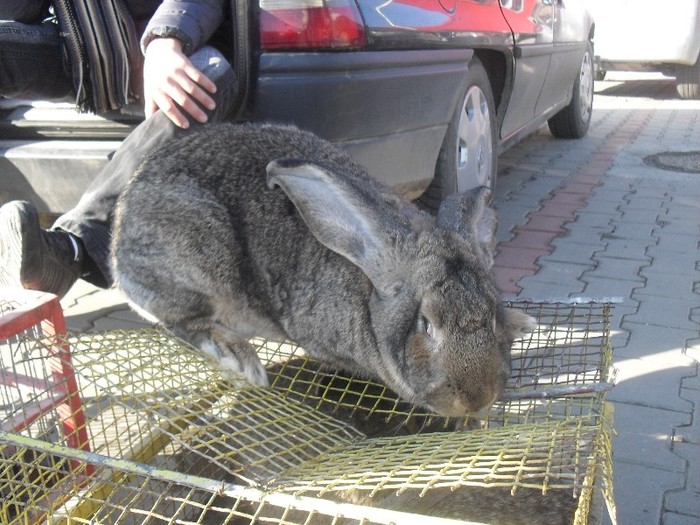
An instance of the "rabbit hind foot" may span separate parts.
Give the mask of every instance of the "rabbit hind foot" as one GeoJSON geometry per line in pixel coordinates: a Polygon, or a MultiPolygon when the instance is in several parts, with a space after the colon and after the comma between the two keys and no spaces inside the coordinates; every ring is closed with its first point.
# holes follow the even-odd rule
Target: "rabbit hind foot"
{"type": "Polygon", "coordinates": [[[212,339],[204,339],[197,345],[203,354],[215,361],[223,377],[233,382],[239,382],[242,376],[255,385],[269,387],[267,372],[254,349],[249,343],[229,343],[212,339]]]}

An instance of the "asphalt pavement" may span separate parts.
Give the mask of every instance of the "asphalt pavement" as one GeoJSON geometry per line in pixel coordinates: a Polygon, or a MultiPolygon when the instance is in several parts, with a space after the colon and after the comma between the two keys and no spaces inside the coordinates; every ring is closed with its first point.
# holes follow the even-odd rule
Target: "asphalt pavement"
{"type": "MultiPolygon", "coordinates": [[[[499,215],[498,254],[494,270],[504,296],[543,300],[584,297],[600,300],[617,298],[611,328],[617,384],[607,397],[614,405],[614,491],[620,525],[698,525],[700,517],[700,301],[700,101],[683,101],[676,96],[673,80],[654,74],[609,73],[605,81],[597,82],[592,121],[588,136],[580,140],[554,140],[546,126],[501,156],[494,202],[499,215]]],[[[101,330],[146,325],[114,290],[100,290],[80,281],[62,301],[70,330],[101,330]]]]}

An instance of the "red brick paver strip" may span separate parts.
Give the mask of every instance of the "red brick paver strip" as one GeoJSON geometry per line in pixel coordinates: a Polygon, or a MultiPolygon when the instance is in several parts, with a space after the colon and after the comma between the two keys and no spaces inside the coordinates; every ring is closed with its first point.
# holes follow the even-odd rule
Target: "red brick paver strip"
{"type": "Polygon", "coordinates": [[[594,188],[600,185],[604,174],[612,165],[617,154],[627,145],[638,137],[652,114],[650,110],[633,112],[617,126],[598,147],[587,162],[571,173],[562,185],[540,201],[539,209],[526,215],[524,224],[512,228],[514,234],[510,240],[499,243],[494,265],[496,280],[502,293],[508,295],[518,295],[522,290],[518,283],[522,277],[536,273],[539,268],[537,261],[540,256],[552,254],[553,248],[550,242],[566,233],[565,225],[576,220],[576,212],[584,208],[594,188]]]}

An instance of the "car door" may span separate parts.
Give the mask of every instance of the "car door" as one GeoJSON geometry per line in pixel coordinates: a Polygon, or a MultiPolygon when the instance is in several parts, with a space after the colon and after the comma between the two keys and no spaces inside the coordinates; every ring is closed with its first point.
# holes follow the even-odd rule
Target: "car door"
{"type": "Polygon", "coordinates": [[[553,2],[557,0],[500,0],[501,10],[511,29],[514,41],[514,65],[511,86],[511,96],[501,127],[501,139],[505,139],[520,130],[533,120],[544,102],[540,100],[542,90],[547,82],[547,77],[550,67],[550,60],[554,43],[554,30],[555,20],[553,2]]]}
{"type": "Polygon", "coordinates": [[[554,40],[548,73],[536,109],[537,113],[544,113],[567,104],[574,81],[581,70],[581,61],[588,39],[589,17],[581,0],[551,0],[551,10],[553,17],[554,40]]]}

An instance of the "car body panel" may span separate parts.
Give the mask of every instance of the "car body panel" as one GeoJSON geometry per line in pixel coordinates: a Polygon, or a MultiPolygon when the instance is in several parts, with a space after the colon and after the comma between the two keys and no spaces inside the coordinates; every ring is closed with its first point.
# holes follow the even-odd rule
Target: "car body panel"
{"type": "Polygon", "coordinates": [[[252,114],[255,120],[273,120],[294,123],[342,146],[375,177],[395,187],[410,198],[417,197],[431,182],[447,127],[459,103],[458,99],[473,51],[480,48],[512,50],[513,36],[496,0],[457,0],[439,3],[434,0],[366,0],[358,3],[366,26],[367,50],[344,53],[323,52],[311,53],[292,50],[286,53],[261,51],[258,60],[258,70],[252,114]]]}
{"type": "Polygon", "coordinates": [[[260,58],[253,119],[291,123],[314,132],[344,147],[377,178],[400,189],[409,196],[417,196],[430,182],[441,143],[454,110],[472,50],[445,49],[439,50],[338,53],[265,53],[260,58]]]}
{"type": "Polygon", "coordinates": [[[571,97],[571,91],[561,87],[572,85],[572,79],[576,76],[592,26],[592,20],[581,0],[506,0],[501,0],[502,11],[514,34],[514,71],[511,90],[519,96],[512,97],[502,123],[499,135],[504,142],[512,143],[517,135],[531,129],[533,120],[539,115],[551,115],[567,104],[571,97]]]}
{"type": "MultiPolygon", "coordinates": [[[[366,0],[358,3],[365,23],[369,48],[372,52],[394,50],[462,48],[495,50],[503,54],[507,70],[502,73],[507,79],[501,107],[499,134],[502,150],[539,125],[571,99],[571,91],[561,87],[573,83],[592,23],[579,0],[567,0],[572,17],[557,16],[561,5],[548,0],[446,0],[437,3],[433,0],[366,0]],[[550,73],[550,59],[557,49],[556,66],[550,73]],[[563,45],[555,47],[555,34],[559,34],[563,45]]],[[[295,101],[313,98],[319,102],[317,107],[307,107],[302,111],[285,103],[280,91],[290,71],[271,69],[272,64],[289,64],[303,62],[292,52],[272,57],[263,51],[259,59],[260,76],[256,90],[256,101],[255,118],[280,118],[298,123],[346,146],[359,139],[351,130],[353,126],[337,129],[337,123],[317,118],[319,114],[330,114],[330,107],[347,116],[352,114],[351,107],[379,106],[363,113],[363,124],[369,131],[362,142],[366,144],[368,135],[382,141],[394,131],[403,135],[402,140],[418,129],[434,129],[443,134],[458,103],[454,96],[433,93],[438,82],[429,87],[421,81],[414,83],[409,72],[400,83],[378,79],[385,73],[362,64],[366,51],[350,53],[358,56],[356,61],[322,54],[317,63],[328,61],[343,83],[359,87],[370,69],[374,83],[395,85],[396,89],[382,88],[378,97],[369,91],[362,94],[352,87],[349,91],[359,101],[357,106],[345,97],[333,96],[332,78],[301,80],[307,74],[297,68],[293,90],[295,101]],[[441,100],[428,120],[412,131],[400,124],[394,104],[385,102],[392,96],[407,97],[411,90],[410,86],[423,85],[421,102],[441,100]],[[343,64],[352,64],[344,71],[343,64]]],[[[410,151],[415,151],[409,140],[403,160],[392,167],[383,162],[371,162],[365,154],[363,159],[370,172],[387,181],[408,175],[395,172],[404,164],[420,169],[434,164],[440,147],[435,135],[431,134],[430,146],[422,162],[411,161],[410,151]]],[[[424,172],[420,175],[409,175],[408,187],[421,188],[430,180],[431,172],[424,172]]],[[[405,100],[399,113],[409,114],[422,104],[413,100],[405,100]]],[[[424,67],[419,60],[412,66],[415,72],[424,67]]],[[[451,75],[450,89],[456,88],[451,75]]],[[[357,156],[362,147],[353,149],[357,156]]],[[[467,62],[459,66],[466,70],[467,62]]]]}
{"type": "Polygon", "coordinates": [[[469,41],[476,42],[484,40],[505,45],[513,41],[509,27],[501,14],[498,0],[454,0],[438,11],[435,0],[404,0],[387,2],[386,0],[367,0],[359,3],[361,11],[371,37],[371,45],[388,45],[393,34],[404,34],[402,39],[413,34],[423,38],[425,43],[443,47],[458,44],[462,46],[469,41]]]}
{"type": "Polygon", "coordinates": [[[664,0],[663,5],[651,0],[587,0],[586,5],[596,21],[595,52],[604,69],[658,70],[659,64],[676,64],[693,65],[700,57],[700,0],[664,0]]]}
{"type": "Polygon", "coordinates": [[[549,67],[548,82],[544,89],[546,93],[542,98],[549,102],[545,105],[539,105],[538,110],[543,113],[560,103],[565,98],[571,98],[560,87],[579,73],[580,64],[586,49],[587,41],[592,38],[593,17],[589,14],[582,0],[553,0],[554,6],[554,47],[549,67]]]}
{"type": "Polygon", "coordinates": [[[542,90],[547,78],[554,40],[553,27],[553,16],[545,0],[508,0],[502,2],[502,12],[512,31],[514,40],[514,68],[512,92],[520,94],[512,99],[504,116],[500,132],[501,139],[519,130],[534,118],[542,90]]]}

